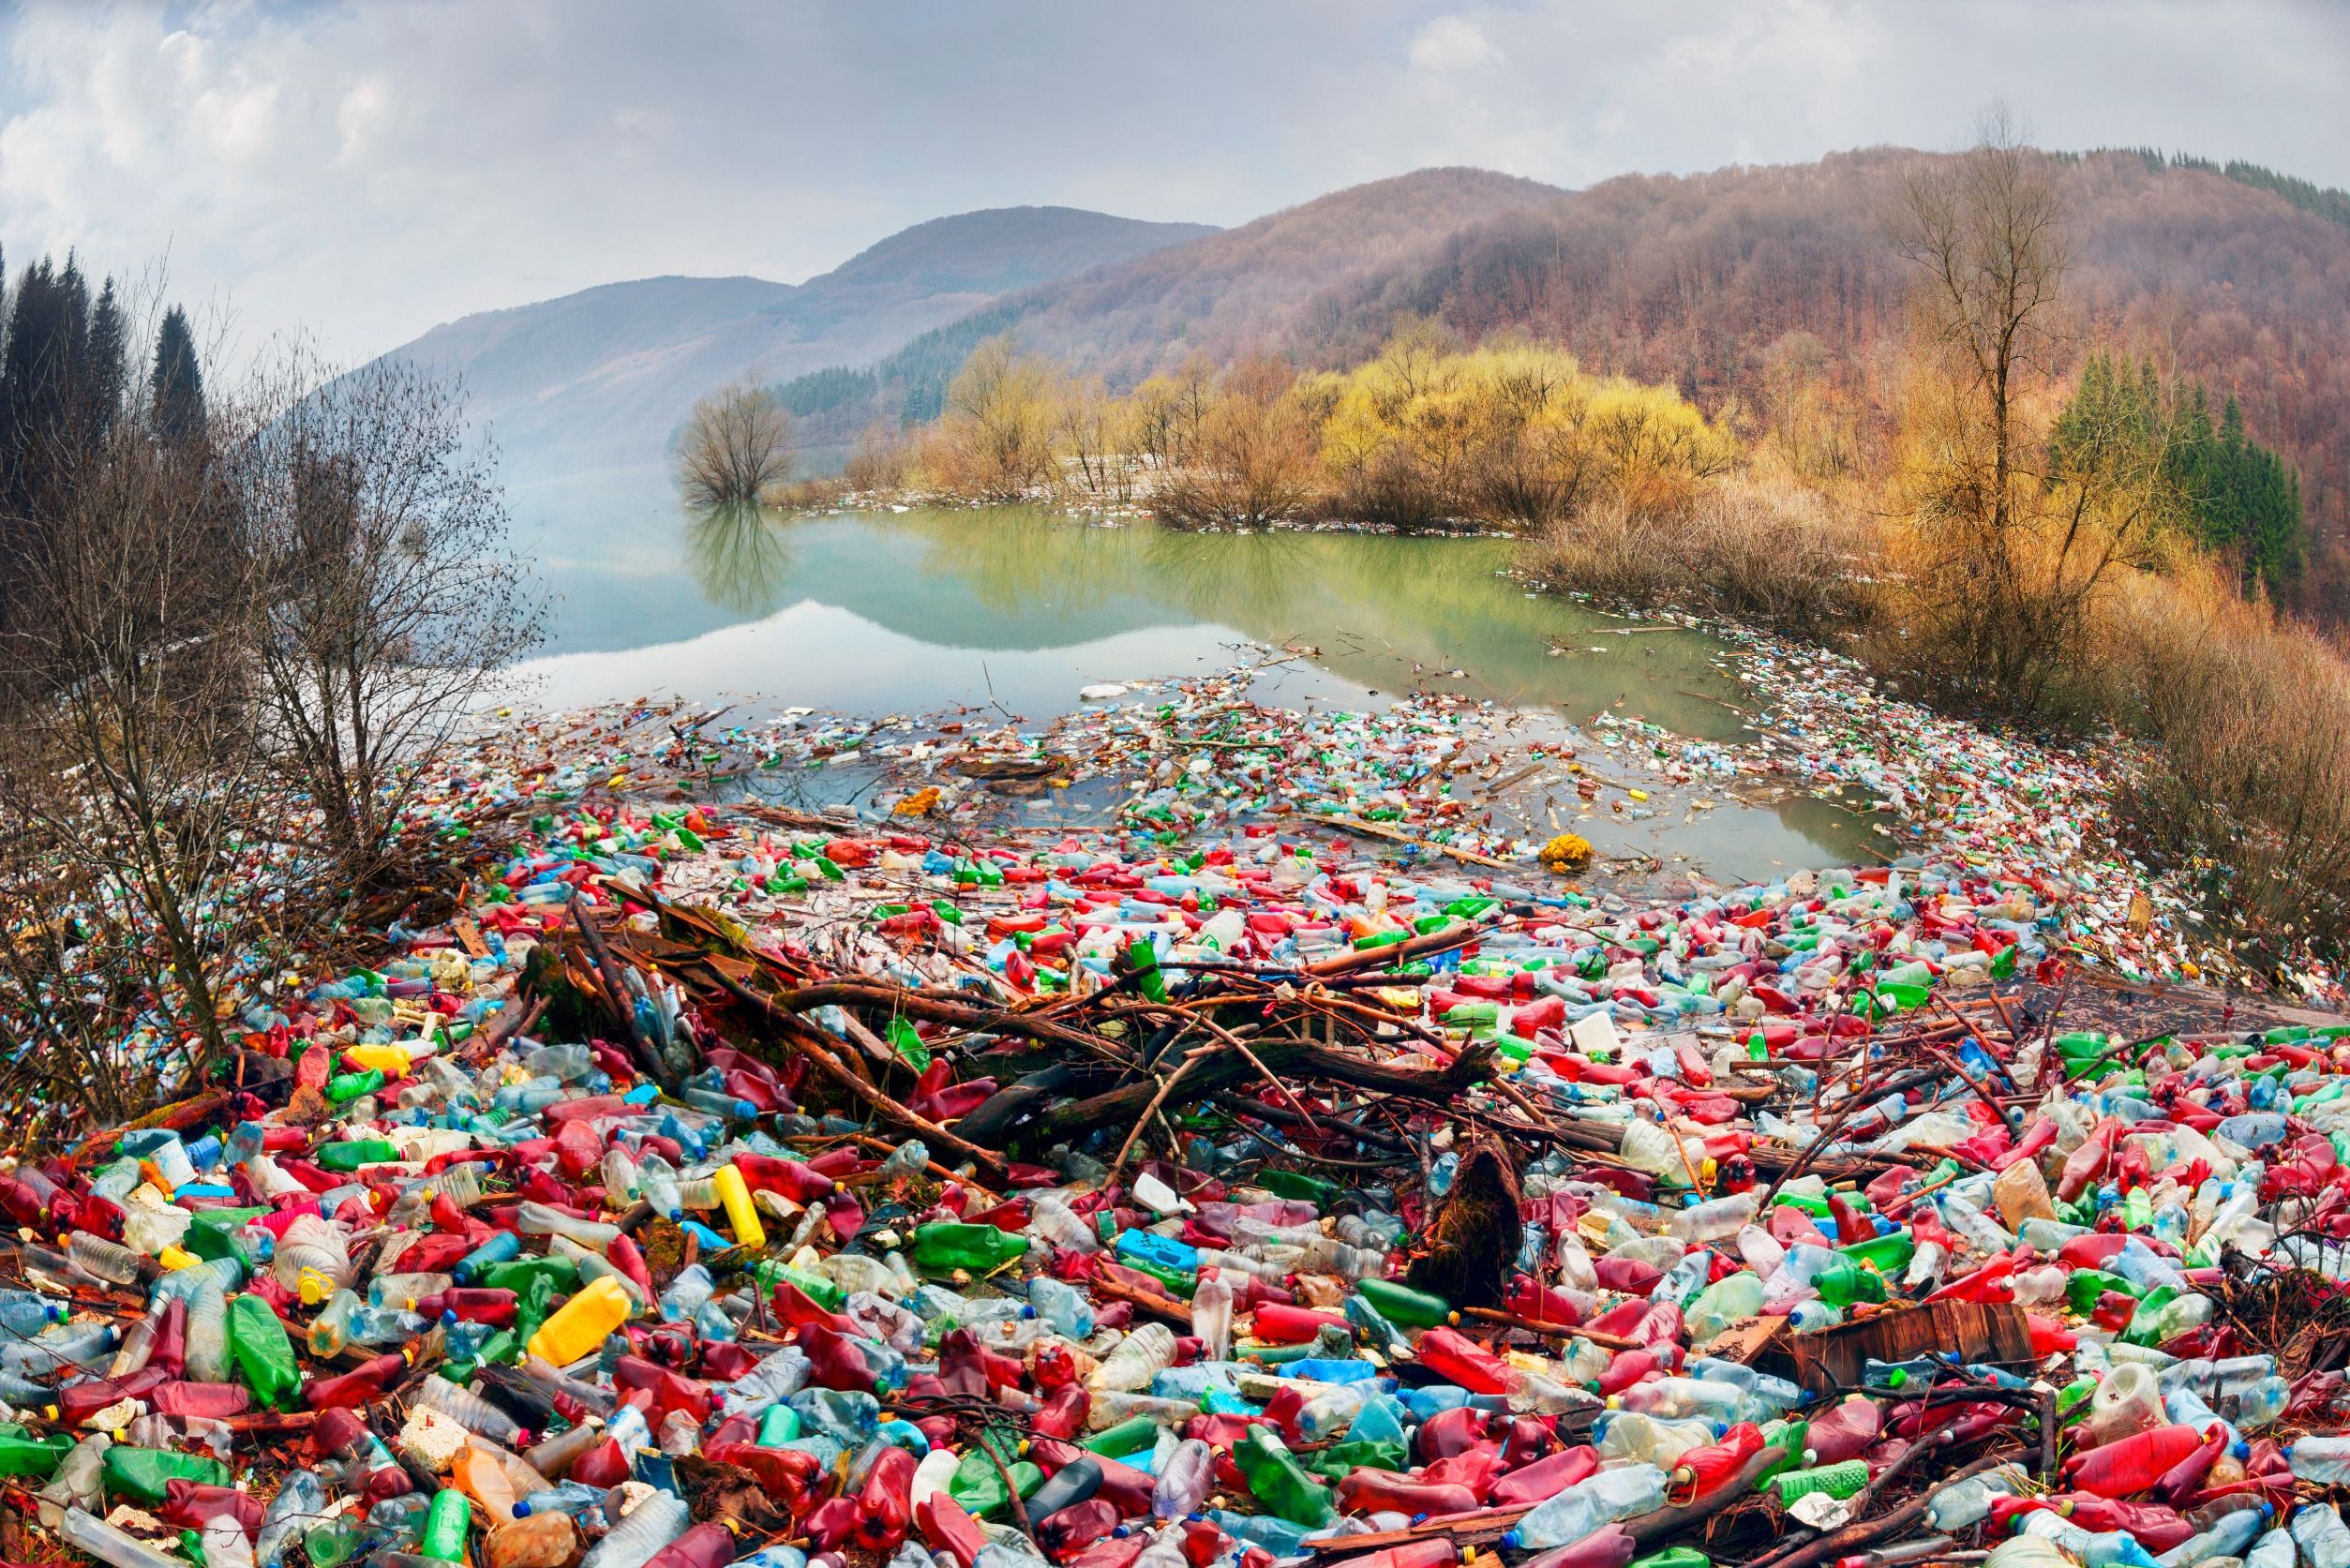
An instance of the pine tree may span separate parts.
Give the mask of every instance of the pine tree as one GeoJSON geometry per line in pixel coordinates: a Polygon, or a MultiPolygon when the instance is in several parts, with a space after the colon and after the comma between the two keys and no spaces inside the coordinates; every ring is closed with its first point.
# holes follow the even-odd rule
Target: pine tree
{"type": "Polygon", "coordinates": [[[175,306],[166,312],[159,331],[150,385],[158,430],[170,441],[187,441],[198,435],[204,426],[205,412],[202,375],[192,334],[184,312],[175,306]]]}
{"type": "Polygon", "coordinates": [[[127,326],[111,276],[105,280],[92,312],[89,341],[85,418],[94,436],[103,436],[120,411],[127,363],[127,326]]]}

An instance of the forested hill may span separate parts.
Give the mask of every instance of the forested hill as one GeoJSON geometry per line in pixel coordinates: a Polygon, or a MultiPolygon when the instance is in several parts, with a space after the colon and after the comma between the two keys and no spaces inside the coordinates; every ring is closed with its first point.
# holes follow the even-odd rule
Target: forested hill
{"type": "MultiPolygon", "coordinates": [[[[1689,177],[1626,175],[1572,194],[1474,171],[1432,171],[1341,192],[1231,231],[1014,295],[921,337],[868,369],[834,370],[784,389],[813,443],[846,441],[875,417],[925,419],[969,347],[995,331],[1125,387],[1190,357],[1271,348],[1306,366],[1342,366],[1370,354],[1402,313],[1432,317],[1468,342],[1513,332],[1563,341],[1593,367],[1676,384],[1710,411],[1765,410],[1774,396],[1827,396],[1841,416],[1887,425],[1896,408],[1907,271],[1886,238],[1882,217],[1908,152],[1872,148],[1798,166],[1738,167],[1689,177]]],[[[2256,168],[2116,151],[2059,156],[2072,250],[2070,336],[2083,359],[2100,344],[2240,405],[2243,426],[2297,470],[2315,539],[2309,583],[2339,619],[2350,605],[2350,197],[2256,168]]]]}

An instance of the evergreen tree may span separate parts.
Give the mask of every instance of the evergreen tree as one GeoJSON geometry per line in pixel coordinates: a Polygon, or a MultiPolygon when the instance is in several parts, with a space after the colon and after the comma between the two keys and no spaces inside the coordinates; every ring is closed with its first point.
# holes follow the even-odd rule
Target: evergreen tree
{"type": "Polygon", "coordinates": [[[202,431],[205,414],[202,375],[192,334],[184,312],[175,306],[166,312],[158,335],[150,385],[159,430],[170,440],[186,441],[202,431]]]}
{"type": "Polygon", "coordinates": [[[2214,422],[2205,389],[2193,383],[2166,387],[2149,361],[2141,363],[2134,377],[2102,351],[2086,362],[2074,395],[2060,413],[2052,431],[2052,462],[2058,470],[2094,461],[2098,443],[2115,441],[2160,442],[2163,479],[2175,497],[2180,521],[2203,545],[2238,561],[2247,591],[2273,589],[2298,576],[2307,545],[2298,478],[2279,455],[2250,439],[2239,401],[2230,395],[2214,422]]]}
{"type": "Polygon", "coordinates": [[[92,312],[89,335],[89,367],[86,383],[86,418],[94,435],[103,436],[120,410],[125,382],[128,349],[127,321],[117,300],[112,278],[106,278],[92,312]]]}

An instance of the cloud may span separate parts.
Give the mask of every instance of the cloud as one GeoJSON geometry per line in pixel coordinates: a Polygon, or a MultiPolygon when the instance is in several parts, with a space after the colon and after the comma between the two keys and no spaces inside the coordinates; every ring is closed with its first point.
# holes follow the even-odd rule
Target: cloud
{"type": "Polygon", "coordinates": [[[1458,73],[1500,61],[1503,57],[1477,22],[1459,16],[1442,16],[1429,22],[1414,36],[1407,54],[1411,65],[1419,69],[1447,74],[1458,73]]]}
{"type": "Polygon", "coordinates": [[[1665,7],[1600,0],[1208,0],[1149,10],[1062,0],[903,0],[884,7],[798,0],[697,0],[690,28],[636,0],[318,0],[294,7],[220,0],[112,4],[30,0],[0,22],[0,238],[15,261],[73,246],[97,270],[133,271],[167,253],[175,296],[232,301],[243,342],[302,325],[344,357],[380,352],[442,321],[621,278],[670,272],[804,278],[910,222],[980,206],[1057,202],[1142,217],[1234,223],[1347,184],[1435,162],[1479,164],[1572,187],[1620,173],[1801,159],[1871,142],[1953,145],[1989,98],[2010,99],[2050,146],[2147,144],[2256,160],[2325,183],[2350,185],[2350,9],[2283,0],[1689,0],[1665,7]]]}

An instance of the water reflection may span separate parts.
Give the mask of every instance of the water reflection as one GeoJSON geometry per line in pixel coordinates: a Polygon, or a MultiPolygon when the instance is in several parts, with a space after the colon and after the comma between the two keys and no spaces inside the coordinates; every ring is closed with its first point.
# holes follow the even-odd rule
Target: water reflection
{"type": "MultiPolygon", "coordinates": [[[[780,518],[743,509],[681,516],[673,500],[577,485],[516,511],[561,605],[550,655],[532,668],[549,707],[568,707],[666,691],[756,709],[787,703],[863,714],[927,712],[958,706],[1038,725],[1077,706],[1087,684],[1205,674],[1233,664],[1243,642],[1294,650],[1257,679],[1260,701],[1370,710],[1413,689],[1452,691],[1519,710],[1528,742],[1555,730],[1549,715],[1586,728],[1602,713],[1649,720],[1679,735],[1728,740],[1740,733],[1745,691],[1718,665],[1719,643],[1679,628],[1631,625],[1550,596],[1530,595],[1506,573],[1513,548],[1505,540],[1412,539],[1341,533],[1190,534],[1137,523],[1103,528],[1015,508],[780,518]]],[[[1688,855],[1742,874],[1865,857],[1873,848],[1865,819],[1802,795],[1693,812],[1662,796],[1646,812],[1589,815],[1572,799],[1519,826],[1536,836],[1574,824],[1611,854],[1688,855]]],[[[1645,743],[1630,736],[1588,754],[1611,773],[1645,743]]]]}
{"type": "Polygon", "coordinates": [[[710,508],[689,515],[684,532],[687,562],[697,588],[712,605],[736,615],[761,617],[782,607],[793,570],[793,554],[785,515],[748,503],[710,508]]]}

